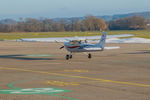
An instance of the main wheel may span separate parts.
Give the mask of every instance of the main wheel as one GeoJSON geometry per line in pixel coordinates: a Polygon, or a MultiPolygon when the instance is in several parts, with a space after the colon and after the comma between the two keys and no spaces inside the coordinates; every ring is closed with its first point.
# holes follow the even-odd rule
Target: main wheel
{"type": "Polygon", "coordinates": [[[88,57],[89,59],[93,57],[92,56],[89,52],[88,57]]]}
{"type": "Polygon", "coordinates": [[[66,55],[66,60],[69,60],[70,57],[68,56],[70,55],[66,55]]]}
{"type": "Polygon", "coordinates": [[[70,59],[72,59],[72,55],[70,55],[70,59]]]}

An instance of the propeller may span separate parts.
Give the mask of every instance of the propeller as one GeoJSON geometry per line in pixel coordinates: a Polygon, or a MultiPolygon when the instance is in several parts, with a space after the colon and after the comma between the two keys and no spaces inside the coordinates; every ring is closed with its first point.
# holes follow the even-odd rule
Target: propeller
{"type": "Polygon", "coordinates": [[[58,49],[63,49],[65,47],[63,46],[62,46],[58,49]]]}
{"type": "Polygon", "coordinates": [[[60,45],[60,48],[58,49],[63,49],[64,47],[64,45],[59,43],[58,41],[54,41],[59,45],[60,45]]]}

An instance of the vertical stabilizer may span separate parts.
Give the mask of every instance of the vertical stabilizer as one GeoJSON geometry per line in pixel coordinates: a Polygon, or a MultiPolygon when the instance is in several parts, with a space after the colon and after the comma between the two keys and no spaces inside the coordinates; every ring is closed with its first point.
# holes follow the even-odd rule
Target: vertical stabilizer
{"type": "Polygon", "coordinates": [[[100,41],[97,45],[101,47],[103,51],[104,49],[105,44],[107,33],[108,32],[103,32],[101,37],[100,40],[100,41]]]}

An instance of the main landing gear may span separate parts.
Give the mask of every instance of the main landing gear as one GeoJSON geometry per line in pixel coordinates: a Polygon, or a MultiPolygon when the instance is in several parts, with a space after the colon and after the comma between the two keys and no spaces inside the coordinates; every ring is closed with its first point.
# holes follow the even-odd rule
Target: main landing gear
{"type": "Polygon", "coordinates": [[[66,55],[66,60],[72,59],[72,55],[70,54],[71,55],[66,55]]]}
{"type": "MultiPolygon", "coordinates": [[[[72,55],[71,54],[67,54],[66,56],[66,60],[72,59],[72,55]]],[[[89,52],[88,57],[90,60],[92,57],[92,56],[89,52]]]]}

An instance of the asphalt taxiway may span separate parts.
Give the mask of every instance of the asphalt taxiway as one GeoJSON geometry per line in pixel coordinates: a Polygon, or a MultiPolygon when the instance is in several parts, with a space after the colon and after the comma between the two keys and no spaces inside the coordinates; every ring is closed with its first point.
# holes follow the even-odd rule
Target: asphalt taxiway
{"type": "Polygon", "coordinates": [[[65,56],[68,52],[64,49],[60,50],[58,44],[54,43],[28,42],[12,42],[4,41],[0,43],[0,100],[149,100],[150,98],[150,52],[148,49],[150,46],[149,44],[107,44],[107,46],[120,46],[120,49],[112,50],[106,50],[102,52],[96,52],[92,53],[92,59],[88,59],[87,55],[81,54],[74,54],[72,60],[65,60],[65,56]]]}

